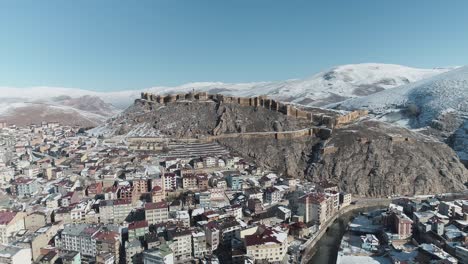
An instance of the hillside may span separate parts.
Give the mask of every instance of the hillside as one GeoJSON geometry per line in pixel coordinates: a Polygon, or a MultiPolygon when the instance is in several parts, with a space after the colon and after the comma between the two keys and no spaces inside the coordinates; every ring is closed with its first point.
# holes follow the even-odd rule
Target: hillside
{"type": "Polygon", "coordinates": [[[221,101],[216,99],[196,100],[188,100],[183,97],[166,103],[160,103],[143,99],[136,100],[134,105],[102,126],[92,130],[90,133],[131,137],[149,136],[167,138],[174,140],[191,138],[205,141],[209,140],[218,142],[233,152],[256,162],[259,166],[295,177],[308,178],[314,181],[328,180],[337,183],[345,190],[356,194],[368,196],[384,196],[394,194],[422,194],[434,192],[450,192],[464,189],[464,185],[468,180],[468,172],[451,148],[430,137],[398,127],[356,116],[339,125],[324,120],[342,120],[343,113],[314,108],[308,108],[305,112],[310,112],[313,118],[302,118],[265,107],[221,101]],[[307,134],[307,128],[315,128],[314,132],[307,134]]]}
{"type": "Polygon", "coordinates": [[[76,125],[86,127],[93,127],[99,125],[110,117],[118,113],[117,109],[101,100],[100,98],[91,96],[85,96],[74,98],[67,96],[59,96],[46,99],[30,101],[26,101],[20,98],[6,98],[0,105],[0,120],[8,123],[22,126],[32,124],[37,124],[43,121],[50,122],[59,122],[65,125],[76,125]]]}
{"type": "Polygon", "coordinates": [[[369,96],[347,100],[334,106],[336,108],[348,110],[361,109],[366,109],[377,116],[380,120],[401,125],[414,129],[418,129],[422,132],[433,135],[444,140],[454,148],[463,160],[468,161],[467,135],[468,103],[468,65],[433,77],[410,84],[386,90],[369,96]]]}

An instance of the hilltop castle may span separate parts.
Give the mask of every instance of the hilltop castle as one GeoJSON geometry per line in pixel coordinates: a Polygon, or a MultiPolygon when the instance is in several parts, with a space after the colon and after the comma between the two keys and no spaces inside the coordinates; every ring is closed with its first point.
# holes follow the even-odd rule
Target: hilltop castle
{"type": "Polygon", "coordinates": [[[319,123],[331,128],[354,121],[359,118],[367,115],[369,111],[363,110],[354,111],[347,114],[334,117],[322,114],[315,114],[309,111],[303,110],[291,104],[281,102],[264,96],[250,97],[242,97],[230,96],[219,94],[209,94],[206,92],[194,92],[178,94],[159,95],[143,92],[145,93],[141,93],[141,99],[147,102],[152,103],[164,104],[176,102],[189,101],[212,101],[229,104],[237,104],[241,106],[245,106],[260,107],[279,112],[292,117],[310,120],[312,122],[319,123]]]}

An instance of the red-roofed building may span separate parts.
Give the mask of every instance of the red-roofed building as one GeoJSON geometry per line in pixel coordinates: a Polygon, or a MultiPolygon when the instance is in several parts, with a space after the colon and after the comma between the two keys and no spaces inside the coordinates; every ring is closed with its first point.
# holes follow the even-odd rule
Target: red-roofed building
{"type": "Polygon", "coordinates": [[[196,189],[198,188],[197,181],[197,177],[193,174],[184,174],[182,178],[182,187],[185,189],[196,189]]]}
{"type": "Polygon", "coordinates": [[[93,235],[93,237],[96,242],[96,246],[97,252],[108,252],[114,255],[115,259],[119,259],[120,249],[120,234],[116,232],[103,230],[101,230],[97,233],[93,235]]]}
{"type": "Polygon", "coordinates": [[[157,203],[163,201],[165,198],[165,192],[163,188],[159,186],[155,186],[151,191],[152,198],[152,202],[155,203],[157,203]]]}
{"type": "Polygon", "coordinates": [[[145,204],[145,218],[148,222],[150,224],[156,224],[166,222],[169,216],[168,210],[168,206],[166,202],[162,201],[163,202],[153,203],[149,203],[145,204]]]}
{"type": "Polygon", "coordinates": [[[91,197],[95,197],[94,196],[102,193],[103,186],[102,182],[97,182],[89,185],[86,190],[86,195],[91,197]]]}
{"type": "Polygon", "coordinates": [[[7,244],[10,242],[10,238],[13,234],[20,230],[25,228],[24,225],[24,218],[27,214],[20,212],[5,211],[1,211],[3,212],[0,212],[0,243],[3,244],[7,244]]]}
{"type": "Polygon", "coordinates": [[[149,232],[149,226],[148,221],[144,220],[142,221],[136,221],[129,224],[128,229],[128,236],[130,241],[133,238],[137,239],[140,237],[142,237],[149,232]]]}
{"type": "Polygon", "coordinates": [[[299,198],[298,205],[298,214],[304,217],[304,223],[312,223],[320,225],[320,224],[325,223],[328,218],[332,216],[333,210],[333,201],[323,193],[309,193],[299,198]]]}
{"type": "Polygon", "coordinates": [[[259,226],[255,234],[245,236],[245,244],[247,255],[251,257],[256,261],[265,260],[271,263],[276,263],[274,262],[282,263],[287,253],[288,245],[287,233],[282,231],[278,228],[274,228],[263,226],[259,226]]]}

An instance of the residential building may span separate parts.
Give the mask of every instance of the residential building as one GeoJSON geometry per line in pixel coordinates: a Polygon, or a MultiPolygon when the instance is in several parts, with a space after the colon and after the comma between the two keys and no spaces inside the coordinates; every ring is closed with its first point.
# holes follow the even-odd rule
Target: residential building
{"type": "Polygon", "coordinates": [[[196,258],[202,258],[206,255],[208,255],[207,240],[204,231],[195,231],[197,232],[192,232],[192,248],[193,256],[196,258]]]}
{"type": "Polygon", "coordinates": [[[453,217],[457,215],[462,215],[462,207],[459,206],[452,202],[450,202],[444,201],[439,204],[438,209],[440,214],[450,217],[453,217]]]}
{"type": "Polygon", "coordinates": [[[1,211],[0,214],[0,243],[4,244],[8,244],[11,240],[12,235],[20,230],[25,228],[24,223],[25,213],[20,212],[6,211],[1,211]]]}
{"type": "Polygon", "coordinates": [[[299,198],[298,205],[298,215],[303,216],[305,223],[312,223],[321,224],[325,223],[328,218],[331,217],[332,209],[331,211],[332,206],[329,198],[324,195],[326,194],[320,193],[309,193],[299,198]]]}
{"type": "Polygon", "coordinates": [[[137,221],[133,222],[128,225],[128,235],[129,239],[138,239],[145,236],[145,234],[149,232],[149,226],[148,221],[144,220],[142,221],[137,221]]]}
{"type": "Polygon", "coordinates": [[[110,224],[114,223],[117,224],[122,223],[128,216],[134,207],[131,202],[132,201],[126,200],[106,200],[100,202],[99,206],[99,210],[100,222],[110,224]]]}
{"type": "Polygon", "coordinates": [[[150,225],[155,224],[162,223],[168,220],[169,214],[168,210],[168,206],[166,202],[159,202],[157,203],[146,203],[145,206],[145,218],[148,222],[150,225]]]}
{"type": "Polygon", "coordinates": [[[100,227],[86,224],[67,224],[64,228],[55,239],[56,246],[61,249],[66,250],[80,252],[82,255],[96,257],[97,251],[96,241],[93,236],[98,233],[100,227]]]}
{"type": "Polygon", "coordinates": [[[375,235],[371,234],[367,234],[365,235],[360,237],[361,239],[361,247],[366,250],[369,251],[377,251],[380,244],[379,241],[375,235]]]}
{"type": "Polygon", "coordinates": [[[0,263],[11,264],[28,264],[32,263],[32,257],[30,249],[17,246],[9,245],[0,245],[0,263]]]}
{"type": "Polygon", "coordinates": [[[146,193],[148,192],[149,188],[148,179],[142,178],[140,179],[134,179],[132,182],[134,191],[139,194],[146,193]]]}
{"type": "Polygon", "coordinates": [[[272,205],[277,203],[281,201],[282,197],[282,195],[281,191],[274,187],[269,187],[267,188],[266,188],[264,193],[265,195],[265,202],[270,204],[272,205]]]}
{"type": "Polygon", "coordinates": [[[13,195],[20,197],[30,196],[34,194],[38,191],[38,185],[36,181],[32,179],[26,178],[16,178],[13,183],[11,187],[11,191],[13,195]]]}
{"type": "Polygon", "coordinates": [[[158,186],[156,186],[151,190],[152,198],[152,202],[154,203],[158,203],[164,200],[165,198],[165,191],[162,187],[158,186]]]}
{"type": "Polygon", "coordinates": [[[164,177],[165,190],[176,190],[177,188],[177,176],[173,173],[166,173],[165,172],[164,177]]]}
{"type": "Polygon", "coordinates": [[[184,174],[182,177],[182,186],[183,188],[188,190],[191,189],[196,189],[198,188],[197,181],[197,177],[193,174],[184,174]]]}
{"type": "Polygon", "coordinates": [[[288,246],[287,233],[282,231],[277,228],[273,228],[264,226],[259,226],[255,234],[245,236],[245,244],[247,256],[249,256],[256,261],[268,261],[269,263],[276,262],[283,262],[285,258],[287,252],[288,246]]]}
{"type": "Polygon", "coordinates": [[[332,205],[332,209],[334,213],[335,212],[339,210],[339,204],[340,206],[339,199],[339,193],[335,191],[330,191],[325,193],[325,195],[329,198],[332,205]]]}
{"type": "Polygon", "coordinates": [[[199,193],[199,204],[201,208],[210,208],[211,206],[211,192],[207,191],[205,192],[203,192],[199,193]]]}
{"type": "Polygon", "coordinates": [[[159,248],[154,248],[150,250],[147,250],[143,252],[143,263],[146,264],[173,264],[174,262],[174,254],[171,248],[165,243],[158,247],[159,248]]]}
{"type": "MultiPolygon", "coordinates": [[[[99,254],[100,252],[111,253],[113,257],[114,255],[114,259],[118,260],[120,255],[121,237],[119,233],[118,232],[102,229],[96,233],[93,237],[96,242],[96,250],[99,254]]],[[[103,258],[106,259],[108,258],[103,258]]]]}
{"type": "MultiPolygon", "coordinates": [[[[233,190],[242,190],[243,186],[243,180],[242,176],[233,174],[231,174],[227,176],[227,179],[226,177],[228,187],[229,187],[233,190]]],[[[216,186],[219,187],[221,186],[216,186]]]]}
{"type": "Polygon", "coordinates": [[[80,264],[82,263],[81,259],[81,255],[80,252],[72,251],[67,251],[61,250],[60,258],[63,264],[80,264]]]}
{"type": "Polygon", "coordinates": [[[184,228],[177,228],[175,229],[168,230],[168,240],[173,242],[172,246],[174,253],[174,263],[186,263],[190,261],[192,257],[192,239],[191,230],[184,228]]]}
{"type": "Polygon", "coordinates": [[[196,177],[197,177],[197,181],[198,189],[202,191],[207,190],[209,187],[209,180],[208,175],[204,174],[197,174],[196,177]]]}
{"type": "Polygon", "coordinates": [[[398,239],[403,240],[411,237],[412,235],[412,227],[413,221],[407,216],[403,213],[398,211],[393,210],[388,212],[384,215],[383,222],[386,226],[390,228],[391,232],[395,233],[398,237],[398,239]]]}
{"type": "Polygon", "coordinates": [[[141,243],[138,239],[134,239],[127,241],[125,244],[125,249],[126,263],[129,264],[138,264],[142,263],[142,259],[143,257],[142,253],[144,249],[141,243]]]}
{"type": "Polygon", "coordinates": [[[213,251],[217,249],[220,243],[220,231],[218,226],[216,222],[214,221],[210,221],[212,222],[208,222],[205,226],[205,231],[208,248],[209,250],[213,251]]]}
{"type": "Polygon", "coordinates": [[[352,196],[351,193],[349,193],[341,192],[339,195],[339,202],[341,207],[344,207],[351,204],[352,200],[352,196]]]}

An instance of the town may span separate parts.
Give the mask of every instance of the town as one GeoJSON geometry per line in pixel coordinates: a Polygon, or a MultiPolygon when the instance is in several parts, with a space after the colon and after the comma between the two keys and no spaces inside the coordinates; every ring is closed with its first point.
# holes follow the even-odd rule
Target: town
{"type": "MultiPolygon", "coordinates": [[[[164,140],[151,142],[143,138],[122,138],[108,139],[88,134],[81,128],[43,122],[39,125],[19,127],[0,122],[0,263],[190,263],[306,263],[310,249],[339,215],[359,207],[359,200],[330,182],[312,182],[260,168],[255,163],[232,153],[215,142],[164,140]]],[[[468,202],[458,199],[447,200],[433,196],[425,198],[394,198],[388,207],[360,215],[353,220],[342,242],[338,261],[349,263],[361,258],[384,258],[393,263],[468,263],[468,202]]]]}
{"type": "Polygon", "coordinates": [[[467,235],[468,227],[468,202],[465,195],[439,195],[438,197],[424,196],[413,199],[401,197],[392,200],[388,207],[363,213],[357,216],[348,224],[346,233],[341,242],[337,263],[345,264],[350,263],[461,263],[468,263],[467,235]]]}

